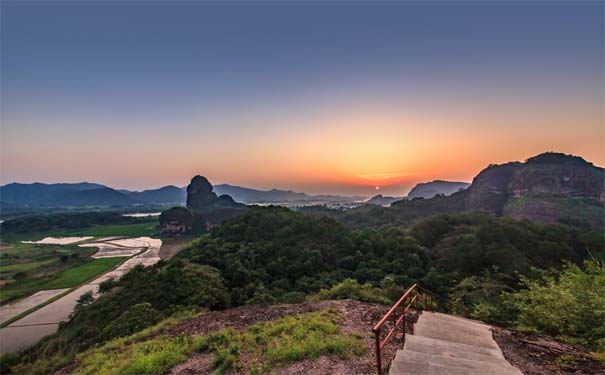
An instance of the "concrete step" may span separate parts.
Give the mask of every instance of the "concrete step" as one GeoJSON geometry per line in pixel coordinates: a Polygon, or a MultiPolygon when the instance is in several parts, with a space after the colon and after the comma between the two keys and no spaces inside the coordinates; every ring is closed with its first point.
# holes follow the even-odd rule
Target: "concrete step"
{"type": "Polygon", "coordinates": [[[499,369],[489,369],[479,370],[475,368],[452,366],[446,366],[427,363],[420,363],[414,362],[401,361],[392,363],[389,371],[389,375],[523,375],[520,371],[512,367],[503,370],[499,369]]]}
{"type": "Polygon", "coordinates": [[[486,337],[492,339],[492,334],[491,329],[487,327],[478,327],[474,325],[468,323],[444,320],[439,318],[427,317],[419,320],[413,327],[417,328],[421,329],[425,327],[432,327],[439,326],[451,331],[455,331],[462,332],[469,335],[479,336],[486,337]]]}
{"type": "Polygon", "coordinates": [[[453,329],[445,324],[441,325],[435,324],[431,326],[425,325],[414,328],[414,335],[422,336],[435,339],[457,343],[493,349],[499,349],[496,343],[491,336],[477,335],[472,333],[468,333],[462,330],[453,329]]]}
{"type": "Polygon", "coordinates": [[[457,316],[451,315],[435,312],[424,311],[421,315],[422,316],[450,321],[459,323],[463,323],[470,324],[477,328],[490,328],[491,326],[481,321],[465,318],[457,316]]]}
{"type": "Polygon", "coordinates": [[[494,358],[494,362],[477,361],[475,360],[460,358],[456,358],[445,356],[411,351],[409,350],[399,350],[393,362],[404,362],[423,363],[440,366],[455,367],[461,367],[474,369],[479,374],[491,373],[504,374],[509,374],[514,368],[507,362],[502,363],[501,360],[494,358]]]}
{"type": "Polygon", "coordinates": [[[421,336],[413,335],[406,335],[405,340],[404,350],[409,350],[419,352],[423,352],[431,354],[437,354],[446,356],[485,361],[491,361],[491,359],[508,363],[500,350],[486,348],[468,345],[433,339],[421,336]]]}

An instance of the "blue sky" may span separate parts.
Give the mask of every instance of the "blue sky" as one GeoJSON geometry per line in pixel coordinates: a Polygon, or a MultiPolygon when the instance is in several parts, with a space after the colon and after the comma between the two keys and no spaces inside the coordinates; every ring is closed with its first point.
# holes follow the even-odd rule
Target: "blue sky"
{"type": "Polygon", "coordinates": [[[1,3],[2,182],[90,180],[127,188],[141,188],[184,183],[194,174],[206,174],[210,180],[264,188],[277,187],[314,192],[366,193],[379,184],[388,193],[401,194],[416,182],[437,178],[468,180],[489,163],[524,159],[539,151],[554,150],[577,154],[603,165],[603,2],[153,2],[8,2],[1,3]]]}

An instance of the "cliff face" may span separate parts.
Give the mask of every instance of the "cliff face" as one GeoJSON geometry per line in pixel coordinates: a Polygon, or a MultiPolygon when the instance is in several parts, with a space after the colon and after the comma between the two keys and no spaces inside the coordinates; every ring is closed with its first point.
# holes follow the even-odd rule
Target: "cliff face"
{"type": "Polygon", "coordinates": [[[603,225],[603,203],[605,199],[605,170],[585,161],[579,157],[557,153],[544,153],[529,159],[524,163],[517,162],[491,166],[479,173],[467,191],[465,200],[467,210],[479,211],[545,222],[565,222],[596,227],[603,225]]]}
{"type": "Polygon", "coordinates": [[[516,162],[499,165],[491,165],[479,173],[474,179],[471,186],[466,191],[466,197],[465,204],[468,210],[486,212],[488,213],[501,214],[504,206],[508,201],[510,194],[508,188],[508,184],[522,165],[523,164],[516,162]]]}
{"type": "Polygon", "coordinates": [[[546,153],[529,159],[515,174],[508,187],[509,192],[512,197],[518,198],[530,193],[546,193],[562,195],[570,197],[589,198],[604,201],[604,168],[599,168],[581,158],[562,154],[546,153]]]}

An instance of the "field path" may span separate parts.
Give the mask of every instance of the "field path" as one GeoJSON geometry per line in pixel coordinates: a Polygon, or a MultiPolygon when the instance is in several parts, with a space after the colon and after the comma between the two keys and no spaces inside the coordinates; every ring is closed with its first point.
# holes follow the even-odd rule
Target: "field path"
{"type": "Polygon", "coordinates": [[[100,283],[110,278],[118,278],[140,263],[146,266],[154,264],[159,261],[159,250],[162,244],[162,240],[145,237],[141,237],[134,239],[130,239],[129,244],[136,248],[142,249],[146,247],[146,251],[127,260],[115,269],[104,274],[87,284],[78,288],[70,293],[51,303],[14,322],[7,327],[0,329],[0,356],[9,353],[15,353],[38,342],[42,338],[57,331],[59,323],[68,320],[75,307],[80,296],[90,290],[96,296],[100,283]]]}

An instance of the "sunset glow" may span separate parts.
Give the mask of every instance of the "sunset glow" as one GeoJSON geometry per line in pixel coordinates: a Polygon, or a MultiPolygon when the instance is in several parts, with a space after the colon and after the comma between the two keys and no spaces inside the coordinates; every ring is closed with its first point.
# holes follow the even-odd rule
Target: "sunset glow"
{"type": "Polygon", "coordinates": [[[264,189],[281,188],[317,193],[404,195],[415,183],[440,179],[469,182],[486,164],[520,160],[548,150],[576,154],[599,165],[605,164],[602,75],[602,3],[563,3],[409,3],[351,4],[343,9],[332,3],[287,3],[229,4],[186,2],[166,6],[158,2],[141,14],[136,3],[3,3],[2,22],[2,74],[1,183],[20,182],[94,181],[118,188],[142,189],[171,184],[182,186],[195,174],[203,174],[215,183],[228,183],[264,189]]]}

